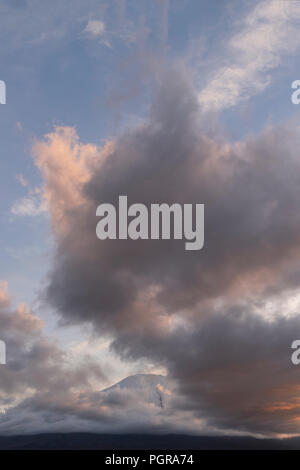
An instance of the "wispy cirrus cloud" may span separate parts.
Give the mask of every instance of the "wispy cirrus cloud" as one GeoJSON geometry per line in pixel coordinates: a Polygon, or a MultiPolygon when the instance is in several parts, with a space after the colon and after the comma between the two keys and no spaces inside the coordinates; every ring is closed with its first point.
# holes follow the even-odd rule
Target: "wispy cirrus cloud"
{"type": "Polygon", "coordinates": [[[263,91],[271,82],[270,72],[280,65],[287,55],[295,53],[300,48],[300,36],[299,32],[300,20],[300,3],[294,1],[272,0],[265,0],[258,3],[246,16],[238,30],[228,41],[222,52],[225,58],[218,59],[218,63],[223,62],[223,65],[219,66],[210,74],[208,84],[199,92],[199,102],[204,111],[218,111],[236,105],[240,102],[263,91]]]}

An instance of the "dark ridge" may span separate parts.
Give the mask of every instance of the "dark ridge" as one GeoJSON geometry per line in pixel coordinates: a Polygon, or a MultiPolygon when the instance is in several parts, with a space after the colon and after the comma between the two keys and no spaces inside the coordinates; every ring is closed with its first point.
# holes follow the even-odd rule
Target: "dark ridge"
{"type": "Polygon", "coordinates": [[[224,436],[195,436],[172,434],[163,435],[137,434],[104,434],[82,433],[59,433],[57,434],[21,435],[17,436],[0,436],[0,450],[114,450],[162,450],[166,449],[173,450],[264,450],[291,450],[300,449],[300,438],[276,439],[258,439],[250,437],[224,436]]]}

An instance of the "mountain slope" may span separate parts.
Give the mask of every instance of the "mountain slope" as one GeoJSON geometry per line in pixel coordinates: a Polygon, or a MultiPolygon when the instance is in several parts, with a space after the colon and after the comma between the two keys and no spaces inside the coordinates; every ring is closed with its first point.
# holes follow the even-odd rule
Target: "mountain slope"
{"type": "Polygon", "coordinates": [[[124,392],[137,394],[145,400],[145,402],[153,404],[163,409],[166,405],[166,398],[169,392],[169,382],[167,377],[161,375],[149,374],[135,374],[137,375],[130,376],[111,386],[103,390],[102,389],[102,393],[109,394],[115,392],[124,392]]]}

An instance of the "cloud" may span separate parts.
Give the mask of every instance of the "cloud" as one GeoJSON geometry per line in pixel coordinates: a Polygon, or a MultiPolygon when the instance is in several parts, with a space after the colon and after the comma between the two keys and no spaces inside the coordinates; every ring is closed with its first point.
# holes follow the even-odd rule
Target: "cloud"
{"type": "MultiPolygon", "coordinates": [[[[7,435],[47,432],[92,431],[96,432],[155,431],[160,432],[181,429],[192,431],[199,430],[199,423],[195,423],[190,411],[178,410],[172,404],[176,397],[176,391],[169,388],[176,386],[162,376],[157,382],[159,393],[164,395],[164,408],[158,407],[158,398],[155,391],[147,386],[121,388],[116,386],[105,392],[100,391],[108,381],[99,360],[95,356],[92,347],[79,345],[74,356],[74,348],[63,348],[53,339],[43,334],[44,322],[23,303],[14,308],[6,281],[0,281],[0,303],[1,341],[5,341],[7,354],[5,365],[0,365],[0,433],[7,435]]],[[[159,376],[151,376],[151,383],[159,376]]]]}
{"type": "Polygon", "coordinates": [[[35,198],[31,197],[26,197],[19,200],[14,203],[11,209],[11,213],[16,216],[29,216],[34,217],[46,212],[47,210],[47,206],[46,206],[44,201],[40,201],[35,198]]]}
{"type": "MultiPolygon", "coordinates": [[[[95,158],[97,150],[96,146],[89,144],[83,145],[79,142],[74,129],[61,127],[58,126],[55,133],[45,136],[45,143],[40,142],[36,142],[34,146],[34,150],[36,158],[36,164],[48,182],[43,192],[40,187],[31,188],[23,177],[18,177],[23,186],[28,187],[28,196],[16,201],[11,208],[11,214],[21,216],[37,216],[46,211],[49,206],[56,231],[64,231],[64,213],[76,206],[80,207],[84,201],[81,190],[83,185],[89,177],[91,170],[90,166],[95,158]],[[68,175],[65,179],[64,175],[68,175]]],[[[109,142],[106,147],[109,148],[109,142]]]]}
{"type": "Polygon", "coordinates": [[[101,44],[105,45],[106,47],[110,48],[112,47],[107,35],[106,27],[103,21],[95,20],[89,20],[86,26],[83,31],[84,34],[91,38],[100,38],[101,40],[101,44]]]}
{"type": "Polygon", "coordinates": [[[11,214],[15,216],[19,216],[24,217],[24,216],[35,217],[47,212],[47,205],[41,194],[41,189],[38,187],[31,188],[29,183],[22,174],[18,174],[17,178],[20,183],[22,187],[27,188],[27,196],[15,201],[10,210],[11,214]]]}
{"type": "Polygon", "coordinates": [[[96,37],[102,36],[104,35],[106,30],[104,22],[97,20],[89,20],[86,26],[83,31],[85,33],[91,34],[93,36],[98,36],[96,37]]]}
{"type": "Polygon", "coordinates": [[[285,319],[279,316],[271,322],[256,315],[251,304],[242,302],[227,307],[217,308],[208,312],[206,318],[201,318],[204,312],[198,309],[198,319],[191,323],[189,328],[184,329],[179,327],[170,334],[162,337],[156,334],[145,335],[138,339],[128,333],[126,338],[119,338],[116,344],[121,353],[125,342],[134,342],[134,348],[129,348],[131,357],[137,354],[152,357],[153,360],[163,358],[167,361],[170,374],[175,377],[180,385],[180,393],[185,400],[177,400],[176,409],[193,412],[194,418],[201,419],[207,429],[216,429],[231,434],[234,430],[241,433],[252,433],[258,435],[279,435],[298,434],[299,414],[299,371],[290,361],[291,341],[299,330],[300,324],[299,315],[291,319],[285,319]]]}
{"type": "Polygon", "coordinates": [[[89,144],[81,144],[74,129],[65,127],[56,127],[54,133],[47,134],[44,141],[35,143],[33,150],[35,161],[43,176],[45,184],[42,196],[50,210],[52,218],[53,229],[57,232],[62,233],[70,229],[68,219],[65,215],[67,213],[71,214],[74,208],[79,209],[88,202],[83,192],[84,184],[90,179],[95,161],[100,165],[112,148],[112,143],[107,142],[101,153],[95,145],[89,144]]]}
{"type": "Polygon", "coordinates": [[[217,111],[237,105],[241,101],[262,92],[271,82],[270,72],[281,64],[286,56],[296,53],[300,46],[300,42],[298,33],[300,17],[300,4],[296,2],[285,2],[278,0],[266,0],[257,3],[243,21],[239,31],[230,38],[225,49],[224,65],[218,67],[210,76],[207,85],[199,92],[199,103],[204,111],[217,111]]]}
{"type": "Polygon", "coordinates": [[[0,405],[1,409],[0,422],[0,432],[12,433],[23,432],[31,432],[34,428],[34,423],[38,424],[36,430],[42,428],[47,422],[47,417],[51,411],[51,407],[58,408],[64,403],[70,414],[76,414],[76,407],[80,408],[79,404],[81,387],[85,388],[87,396],[91,393],[93,383],[102,383],[105,378],[100,366],[94,362],[92,358],[85,354],[73,364],[67,353],[43,333],[43,322],[23,303],[14,308],[8,290],[6,282],[2,281],[0,285],[0,306],[1,340],[6,342],[6,365],[0,365],[0,405]],[[23,422],[21,410],[29,408],[29,403],[36,408],[40,407],[41,413],[37,413],[38,419],[32,415],[23,422]],[[44,407],[42,411],[42,402],[44,407]]]}
{"type": "Polygon", "coordinates": [[[299,128],[295,126],[267,127],[257,136],[238,142],[230,142],[220,135],[211,136],[206,133],[202,124],[197,92],[189,72],[181,62],[161,66],[151,110],[146,120],[103,148],[81,144],[73,128],[58,128],[34,146],[34,156],[44,178],[44,196],[48,203],[53,228],[56,238],[56,250],[44,299],[60,314],[62,324],[92,324],[98,334],[109,334],[114,338],[112,346],[122,357],[130,359],[144,358],[170,371],[171,376],[177,381],[183,398],[176,401],[177,409],[209,425],[217,432],[237,432],[265,434],[297,433],[298,407],[297,403],[298,383],[297,368],[290,363],[290,346],[300,330],[298,311],[287,319],[281,310],[284,299],[297,293],[299,281],[299,225],[299,128]],[[120,194],[128,194],[129,203],[204,203],[206,207],[205,248],[197,253],[185,252],[180,240],[111,240],[99,241],[96,236],[96,207],[102,202],[116,203],[120,194]],[[271,302],[274,306],[271,318],[268,306],[271,302]]]}
{"type": "Polygon", "coordinates": [[[16,124],[16,126],[19,132],[22,132],[23,131],[23,127],[21,122],[17,121],[16,124]]]}
{"type": "Polygon", "coordinates": [[[18,176],[17,174],[17,178],[20,183],[23,187],[28,187],[28,182],[24,177],[22,174],[19,174],[18,176]]]}
{"type": "Polygon", "coordinates": [[[2,280],[1,282],[0,280],[0,307],[3,308],[10,304],[10,296],[8,290],[8,284],[7,282],[2,280]]]}

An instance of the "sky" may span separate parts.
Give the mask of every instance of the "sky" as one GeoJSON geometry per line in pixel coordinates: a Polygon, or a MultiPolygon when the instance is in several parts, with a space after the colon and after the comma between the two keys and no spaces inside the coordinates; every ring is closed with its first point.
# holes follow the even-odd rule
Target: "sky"
{"type": "Polygon", "coordinates": [[[291,343],[300,337],[300,249],[300,159],[300,108],[291,101],[293,81],[300,79],[300,2],[296,0],[62,0],[4,0],[0,2],[0,79],[6,83],[6,104],[0,106],[1,168],[0,231],[0,338],[7,344],[7,364],[0,366],[0,434],[65,431],[130,432],[188,432],[200,434],[239,434],[282,437],[300,434],[300,384],[298,367],[291,362],[291,343]],[[205,207],[205,245],[199,252],[185,251],[180,240],[98,240],[96,236],[96,207],[102,202],[114,202],[124,193],[132,203],[203,203],[205,207]],[[168,407],[159,410],[132,391],[104,397],[99,390],[136,373],[162,374],[168,377],[168,407]]]}

